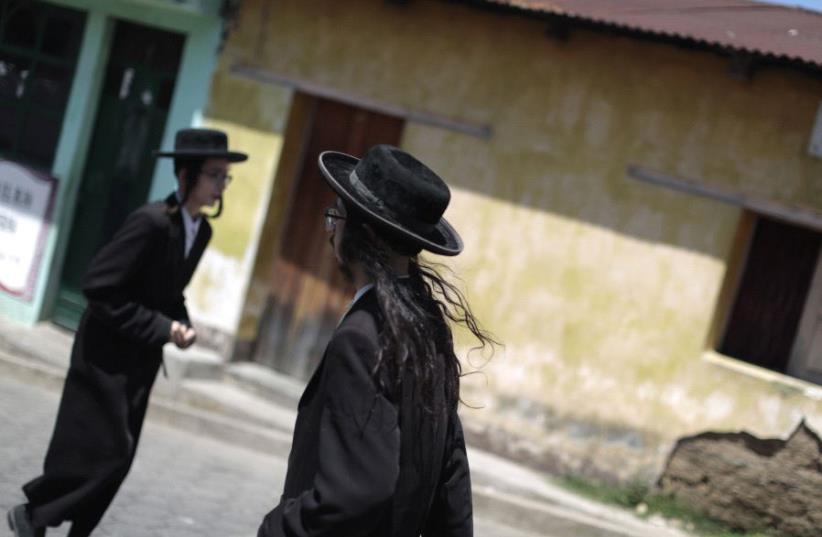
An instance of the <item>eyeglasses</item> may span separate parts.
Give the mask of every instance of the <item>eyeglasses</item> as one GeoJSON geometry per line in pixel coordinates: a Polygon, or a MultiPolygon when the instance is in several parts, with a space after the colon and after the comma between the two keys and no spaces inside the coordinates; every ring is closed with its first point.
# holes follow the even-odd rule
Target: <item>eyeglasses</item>
{"type": "Polygon", "coordinates": [[[327,232],[333,232],[336,228],[336,220],[345,220],[346,218],[337,208],[331,207],[326,210],[324,214],[325,218],[325,228],[327,232]]]}
{"type": "Polygon", "coordinates": [[[232,176],[218,171],[203,171],[202,174],[209,178],[213,182],[216,184],[228,184],[232,181],[232,176]]]}

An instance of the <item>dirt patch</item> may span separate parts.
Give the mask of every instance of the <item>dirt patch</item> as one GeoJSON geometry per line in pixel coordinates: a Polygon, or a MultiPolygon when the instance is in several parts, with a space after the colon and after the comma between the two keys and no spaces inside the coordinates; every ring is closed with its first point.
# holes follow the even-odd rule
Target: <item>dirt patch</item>
{"type": "Polygon", "coordinates": [[[768,530],[779,536],[814,537],[822,536],[822,440],[803,421],[787,440],[758,438],[748,433],[717,433],[709,432],[681,439],[674,448],[658,484],[663,494],[671,495],[679,502],[735,529],[749,531],[768,530]]]}

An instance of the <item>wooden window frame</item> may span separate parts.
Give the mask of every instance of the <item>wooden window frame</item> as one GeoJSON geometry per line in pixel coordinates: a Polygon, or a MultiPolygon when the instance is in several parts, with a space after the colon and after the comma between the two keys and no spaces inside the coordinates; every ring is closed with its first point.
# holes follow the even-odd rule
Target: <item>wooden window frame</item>
{"type": "MultiPolygon", "coordinates": [[[[800,347],[799,342],[804,330],[805,340],[814,335],[816,326],[810,319],[816,319],[821,289],[812,286],[822,286],[822,247],[822,231],[786,222],[769,216],[745,211],[741,219],[723,287],[714,313],[721,323],[709,340],[709,347],[722,355],[781,374],[812,381],[810,372],[798,367],[798,363],[806,363],[812,367],[816,364],[802,353],[810,352],[810,343],[800,347]],[[758,255],[754,255],[753,249],[754,241],[758,240],[760,224],[764,226],[762,239],[768,236],[774,237],[775,225],[777,233],[798,233],[804,235],[805,247],[811,247],[812,241],[816,242],[814,257],[805,257],[805,269],[811,273],[792,272],[801,269],[802,264],[792,266],[790,271],[793,289],[785,289],[784,293],[792,293],[802,303],[794,303],[802,309],[794,309],[792,315],[799,315],[790,339],[783,339],[785,345],[775,347],[773,353],[765,354],[749,349],[754,354],[749,354],[741,349],[730,353],[728,346],[740,346],[739,332],[730,340],[731,321],[734,317],[742,293],[747,290],[742,287],[746,272],[752,268],[762,276],[762,269],[768,270],[761,255],[766,252],[770,258],[775,244],[759,246],[758,255]],[[809,302],[812,295],[818,299],[814,302],[809,302]]],[[[762,305],[761,297],[752,303],[748,300],[748,305],[755,304],[762,305]]],[[[755,295],[761,292],[752,287],[749,291],[755,295]]],[[[746,325],[736,325],[737,331],[746,325]]],[[[747,340],[747,330],[741,333],[747,340]]],[[[783,332],[782,337],[787,336],[791,332],[783,332]]],[[[802,255],[801,250],[793,253],[802,255]]],[[[783,321],[787,318],[779,316],[783,321]]]]}
{"type": "MultiPolygon", "coordinates": [[[[742,211],[727,262],[727,269],[722,283],[705,343],[706,350],[747,366],[767,371],[771,374],[783,376],[789,379],[822,384],[822,358],[814,361],[807,349],[808,356],[802,355],[799,342],[803,332],[807,336],[810,317],[822,319],[822,311],[813,312],[807,301],[800,319],[800,325],[794,339],[790,357],[785,371],[775,371],[741,358],[726,356],[717,350],[726,334],[731,315],[748,261],[757,221],[761,217],[767,217],[791,225],[822,233],[822,212],[809,207],[789,206],[697,180],[675,176],[636,165],[628,165],[627,172],[629,177],[643,182],[739,207],[742,211]]],[[[818,295],[817,307],[822,308],[822,251],[820,251],[815,275],[812,279],[806,298],[818,295]]]]}

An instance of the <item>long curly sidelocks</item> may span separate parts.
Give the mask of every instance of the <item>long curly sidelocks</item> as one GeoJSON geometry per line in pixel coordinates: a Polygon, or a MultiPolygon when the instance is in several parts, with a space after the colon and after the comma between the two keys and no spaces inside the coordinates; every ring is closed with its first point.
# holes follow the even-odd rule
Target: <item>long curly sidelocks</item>
{"type": "Polygon", "coordinates": [[[380,339],[380,350],[373,374],[382,389],[389,394],[397,394],[405,373],[409,369],[417,390],[421,392],[426,411],[437,413],[445,409],[439,408],[442,403],[450,410],[455,410],[459,401],[460,379],[462,375],[461,364],[454,351],[452,331],[448,321],[465,326],[479,342],[475,349],[483,350],[499,345],[492,335],[481,328],[464,295],[456,286],[444,278],[434,265],[423,262],[418,256],[421,248],[382,232],[377,236],[355,213],[349,212],[341,244],[344,263],[360,262],[373,285],[384,323],[380,339]],[[393,252],[410,256],[409,274],[407,278],[397,274],[389,262],[393,252]],[[444,392],[444,398],[435,395],[441,385],[444,392]]]}
{"type": "MultiPolygon", "coordinates": [[[[174,157],[174,173],[178,178],[180,173],[184,168],[186,171],[186,187],[183,194],[183,198],[178,205],[171,208],[168,212],[171,214],[179,210],[185,203],[198,182],[204,165],[206,160],[205,158],[196,158],[174,157]]],[[[209,219],[215,219],[219,217],[223,210],[223,199],[221,196],[218,201],[218,206],[216,211],[212,214],[203,216],[209,219]]]]}

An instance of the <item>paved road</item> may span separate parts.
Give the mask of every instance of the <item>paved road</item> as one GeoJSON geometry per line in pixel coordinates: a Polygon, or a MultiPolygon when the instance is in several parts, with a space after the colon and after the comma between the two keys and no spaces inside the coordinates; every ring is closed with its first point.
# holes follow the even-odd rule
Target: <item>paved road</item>
{"type": "MultiPolygon", "coordinates": [[[[101,537],[253,537],[262,517],[273,505],[281,490],[286,466],[284,458],[265,456],[239,447],[180,431],[148,421],[132,471],[95,534],[101,537]]],[[[56,393],[24,384],[14,379],[4,378],[0,380],[0,508],[4,514],[9,507],[25,500],[19,486],[39,474],[59,401],[56,393]]],[[[487,521],[477,520],[475,534],[479,537],[535,537],[487,521]]],[[[49,537],[66,535],[68,524],[48,533],[49,537]]],[[[11,535],[3,519],[0,536],[11,535]]]]}

